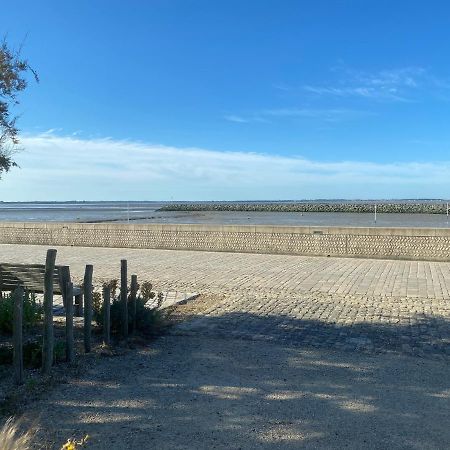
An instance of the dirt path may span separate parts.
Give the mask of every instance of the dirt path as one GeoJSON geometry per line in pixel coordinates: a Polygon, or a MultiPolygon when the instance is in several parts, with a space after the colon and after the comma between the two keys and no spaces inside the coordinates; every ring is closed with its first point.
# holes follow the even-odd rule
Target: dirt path
{"type": "Polygon", "coordinates": [[[46,428],[41,434],[56,447],[70,436],[92,435],[88,449],[289,449],[308,448],[447,449],[450,441],[450,366],[447,361],[429,360],[406,356],[382,355],[370,356],[357,353],[322,350],[307,351],[284,345],[241,340],[178,336],[167,336],[156,341],[151,348],[116,358],[99,359],[83,378],[58,387],[48,399],[38,404],[28,417],[39,415],[46,428]]]}

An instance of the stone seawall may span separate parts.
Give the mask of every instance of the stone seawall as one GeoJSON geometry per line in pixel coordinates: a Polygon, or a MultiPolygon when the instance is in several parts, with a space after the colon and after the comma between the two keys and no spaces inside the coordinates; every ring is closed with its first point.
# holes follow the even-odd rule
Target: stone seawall
{"type": "Polygon", "coordinates": [[[0,244],[26,244],[56,246],[110,247],[117,248],[145,248],[187,250],[309,255],[406,259],[450,261],[450,229],[418,228],[377,228],[319,227],[199,225],[138,224],[132,225],[122,224],[36,223],[0,223],[0,244]]]}

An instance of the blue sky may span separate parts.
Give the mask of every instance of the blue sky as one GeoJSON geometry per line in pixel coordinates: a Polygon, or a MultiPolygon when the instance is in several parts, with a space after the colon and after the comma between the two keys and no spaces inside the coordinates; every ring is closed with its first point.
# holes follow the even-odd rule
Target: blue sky
{"type": "Polygon", "coordinates": [[[3,6],[0,31],[15,48],[24,41],[22,53],[39,73],[42,82],[30,85],[17,109],[25,150],[16,157],[22,168],[5,175],[0,182],[0,196],[5,200],[80,200],[253,199],[450,197],[450,58],[450,3],[443,1],[263,1],[197,1],[181,0],[125,1],[104,0],[68,2],[24,0],[3,6]]]}

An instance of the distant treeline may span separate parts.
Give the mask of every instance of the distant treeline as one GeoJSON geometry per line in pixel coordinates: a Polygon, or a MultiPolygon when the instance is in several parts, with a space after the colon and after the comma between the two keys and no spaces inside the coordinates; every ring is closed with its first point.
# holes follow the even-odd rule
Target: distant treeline
{"type": "Polygon", "coordinates": [[[224,211],[237,212],[241,211],[262,212],[335,212],[358,213],[373,213],[376,205],[378,213],[405,213],[414,214],[418,213],[427,214],[446,214],[447,210],[447,203],[416,203],[412,202],[404,203],[397,202],[391,203],[385,202],[376,204],[375,202],[365,203],[344,203],[334,202],[330,203],[308,202],[276,203],[240,203],[213,203],[171,204],[163,207],[158,211],[224,211]]]}

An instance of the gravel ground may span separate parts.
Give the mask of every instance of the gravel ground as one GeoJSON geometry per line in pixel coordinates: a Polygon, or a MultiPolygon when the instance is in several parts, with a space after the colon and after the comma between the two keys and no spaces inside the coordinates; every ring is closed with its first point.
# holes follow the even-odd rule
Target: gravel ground
{"type": "Polygon", "coordinates": [[[233,339],[168,336],[156,341],[151,348],[131,352],[121,357],[103,358],[93,361],[91,368],[83,377],[58,387],[26,417],[48,424],[40,433],[41,442],[48,442],[48,448],[56,448],[70,436],[91,435],[88,449],[288,449],[311,448],[398,449],[446,449],[450,442],[450,367],[447,361],[426,360],[402,355],[369,355],[320,349],[307,351],[290,346],[233,339]]]}

